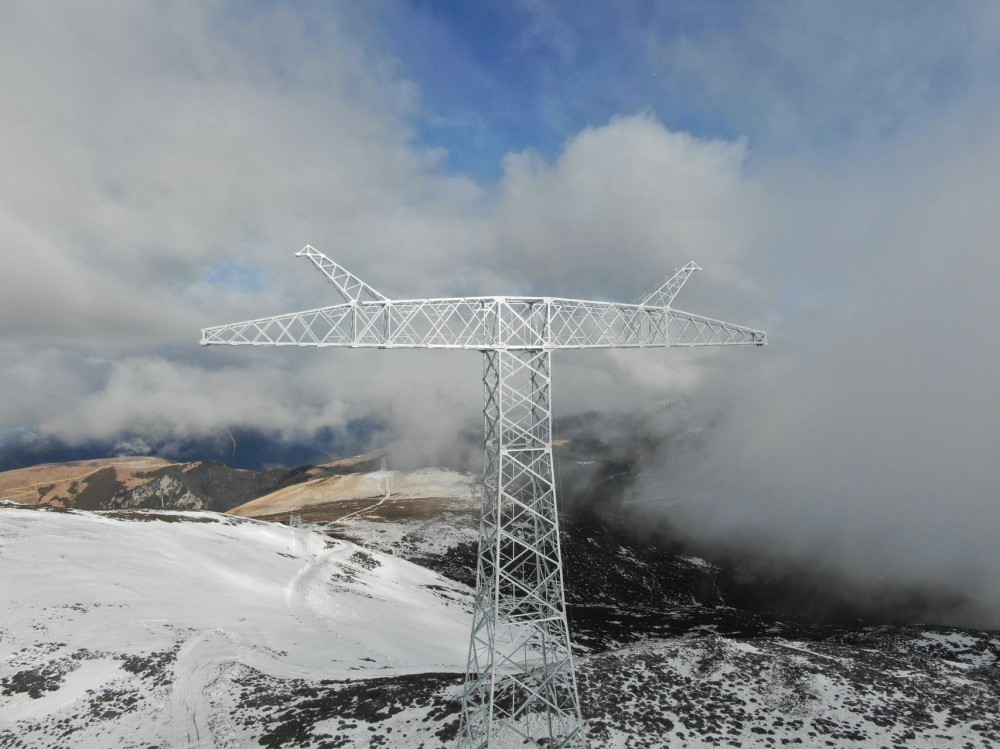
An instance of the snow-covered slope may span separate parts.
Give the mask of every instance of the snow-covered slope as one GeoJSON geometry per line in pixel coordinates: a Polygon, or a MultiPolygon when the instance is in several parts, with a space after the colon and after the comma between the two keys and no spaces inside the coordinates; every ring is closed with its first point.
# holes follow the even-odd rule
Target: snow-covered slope
{"type": "Polygon", "coordinates": [[[0,746],[245,746],[259,736],[251,699],[240,705],[242,693],[266,698],[258,708],[286,699],[305,686],[327,682],[328,693],[336,693],[336,682],[413,674],[456,673],[465,667],[471,590],[415,565],[305,530],[205,513],[105,514],[32,510],[0,507],[0,746]]]}
{"type": "MultiPolygon", "coordinates": [[[[0,506],[0,748],[51,747],[212,747],[445,749],[455,736],[470,617],[471,589],[402,559],[312,531],[209,513],[84,513],[0,506]]],[[[712,564],[659,551],[601,527],[568,523],[567,567],[573,629],[582,704],[590,746],[657,749],[661,747],[962,747],[1000,747],[1000,635],[924,626],[844,627],[785,623],[727,605],[712,564]]],[[[437,566],[467,577],[473,551],[467,541],[469,512],[443,511],[433,518],[388,513],[384,506],[329,528],[368,544],[417,558],[451,559],[437,566]]]]}
{"type": "Polygon", "coordinates": [[[741,640],[709,635],[649,641],[585,659],[580,672],[592,746],[637,749],[703,749],[707,747],[822,747],[934,749],[1000,747],[997,674],[1000,637],[952,630],[913,628],[871,628],[818,641],[799,641],[776,637],[759,637],[741,640]]]}

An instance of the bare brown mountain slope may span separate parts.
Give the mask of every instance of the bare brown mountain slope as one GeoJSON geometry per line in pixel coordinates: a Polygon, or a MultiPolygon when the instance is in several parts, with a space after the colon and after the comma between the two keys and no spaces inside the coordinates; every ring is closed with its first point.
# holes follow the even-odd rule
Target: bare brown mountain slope
{"type": "Polygon", "coordinates": [[[320,467],[290,470],[282,468],[259,472],[231,468],[219,463],[204,461],[176,463],[156,458],[132,456],[42,465],[0,473],[0,497],[24,504],[92,510],[133,509],[171,509],[224,511],[284,486],[336,471],[350,471],[357,459],[320,467]]]}
{"type": "Polygon", "coordinates": [[[176,464],[162,459],[139,456],[122,457],[39,465],[0,473],[0,497],[26,504],[45,505],[61,507],[75,506],[81,494],[93,483],[111,480],[126,490],[134,489],[148,482],[150,473],[176,464]]]}
{"type": "Polygon", "coordinates": [[[478,508],[479,477],[438,468],[428,468],[415,471],[399,472],[388,471],[322,476],[282,488],[230,510],[229,514],[266,520],[287,521],[291,514],[309,522],[326,522],[364,517],[369,519],[382,518],[430,516],[451,510],[463,512],[478,508]]]}

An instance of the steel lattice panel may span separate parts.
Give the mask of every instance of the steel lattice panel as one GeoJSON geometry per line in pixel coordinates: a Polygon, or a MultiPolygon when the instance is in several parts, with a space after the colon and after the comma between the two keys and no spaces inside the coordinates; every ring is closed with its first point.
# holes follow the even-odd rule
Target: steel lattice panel
{"type": "Polygon", "coordinates": [[[204,329],[202,344],[332,346],[394,348],[526,349],[663,347],[718,345],[722,344],[765,345],[766,333],[677,310],[644,306],[557,299],[508,298],[470,298],[352,303],[204,329]]]}
{"type": "Polygon", "coordinates": [[[477,588],[459,745],[474,748],[517,746],[583,747],[582,726],[565,608],[551,442],[551,353],[544,351],[486,351],[484,367],[486,444],[483,509],[477,565],[477,588]]]}

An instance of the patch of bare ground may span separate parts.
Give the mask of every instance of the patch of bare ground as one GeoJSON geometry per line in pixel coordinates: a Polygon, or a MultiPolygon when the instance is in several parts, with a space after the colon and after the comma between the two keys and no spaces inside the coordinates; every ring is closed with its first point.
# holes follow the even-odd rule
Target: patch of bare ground
{"type": "MultiPolygon", "coordinates": [[[[351,515],[370,521],[394,522],[408,520],[428,520],[436,518],[447,512],[467,511],[467,503],[457,501],[453,498],[443,498],[437,497],[388,499],[384,501],[379,496],[353,499],[342,499],[324,503],[311,505],[285,512],[253,516],[259,520],[281,523],[288,523],[293,514],[302,522],[318,524],[336,522],[351,515]]],[[[478,506],[474,509],[478,514],[478,506]]]]}
{"type": "MultiPolygon", "coordinates": [[[[386,490],[383,482],[369,479],[367,474],[353,474],[351,475],[338,475],[309,480],[305,482],[286,487],[232,509],[229,514],[247,517],[263,517],[303,512],[315,505],[328,505],[338,501],[351,502],[366,501],[370,504],[385,496],[386,490]]],[[[363,504],[354,508],[355,511],[362,508],[363,504]]]]}
{"type": "MultiPolygon", "coordinates": [[[[336,521],[344,517],[361,511],[378,501],[378,498],[358,498],[360,499],[341,500],[312,505],[300,508],[290,508],[286,511],[258,515],[248,516],[260,520],[279,523],[288,523],[293,515],[303,522],[312,523],[326,523],[336,521]]],[[[233,511],[227,514],[236,515],[233,511]]]]}
{"type": "MultiPolygon", "coordinates": [[[[174,463],[158,459],[143,458],[114,458],[45,465],[0,473],[0,497],[26,504],[94,510],[127,509],[164,509],[225,511],[261,496],[309,479],[312,468],[292,469],[277,468],[264,471],[254,471],[231,468],[223,464],[209,461],[174,463]]],[[[319,467],[316,471],[327,472],[331,468],[319,467]]],[[[350,470],[351,465],[344,465],[341,470],[350,470]]]]}
{"type": "Polygon", "coordinates": [[[355,746],[384,747],[395,730],[394,740],[406,737],[410,746],[427,748],[451,745],[458,733],[460,702],[456,691],[464,676],[448,673],[431,673],[344,681],[324,680],[318,683],[295,681],[277,684],[271,677],[251,669],[246,669],[237,682],[241,690],[240,703],[263,730],[257,745],[275,749],[291,746],[316,746],[325,749],[355,746]],[[407,710],[413,717],[407,720],[399,720],[407,710]]]}
{"type": "Polygon", "coordinates": [[[286,520],[291,513],[313,522],[327,522],[339,519],[377,505],[387,519],[396,516],[414,517],[419,512],[434,514],[440,509],[433,502],[446,502],[467,503],[474,500],[477,493],[479,480],[469,475],[441,469],[426,469],[412,472],[378,472],[333,475],[309,480],[279,489],[230,510],[228,514],[265,519],[286,520]],[[406,501],[414,504],[400,505],[406,501]]]}
{"type": "MultiPolygon", "coordinates": [[[[401,520],[427,520],[439,517],[447,512],[466,511],[470,510],[468,501],[463,501],[450,497],[428,497],[424,498],[405,498],[395,499],[391,498],[364,515],[367,519],[391,522],[401,520]]],[[[478,516],[479,508],[478,503],[473,509],[478,516]]]]}

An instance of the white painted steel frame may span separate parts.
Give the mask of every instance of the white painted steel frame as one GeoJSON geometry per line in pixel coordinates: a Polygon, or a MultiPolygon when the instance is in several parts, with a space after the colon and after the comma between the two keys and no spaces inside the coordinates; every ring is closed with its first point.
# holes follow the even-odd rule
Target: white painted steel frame
{"type": "Polygon", "coordinates": [[[202,344],[370,347],[378,348],[523,349],[654,347],[721,345],[765,345],[765,332],[665,307],[553,298],[508,297],[462,297],[446,299],[400,300],[350,303],[207,328],[202,331],[202,344]]]}
{"type": "Polygon", "coordinates": [[[488,747],[583,747],[584,738],[566,614],[553,466],[551,423],[551,352],[538,350],[494,350],[484,352],[485,444],[484,492],[477,563],[477,584],[459,740],[461,749],[484,749],[488,747]]]}
{"type": "Polygon", "coordinates": [[[690,262],[633,305],[546,297],[465,297],[442,299],[391,300],[308,245],[297,254],[308,257],[347,301],[343,304],[202,329],[201,344],[285,346],[472,349],[484,352],[485,418],[485,465],[476,594],[459,740],[462,749],[493,747],[583,747],[585,743],[566,616],[552,451],[551,416],[551,353],[553,349],[730,345],[765,345],[768,337],[761,331],[672,309],[672,300],[698,266],[690,262]]]}
{"type": "Polygon", "coordinates": [[[689,277],[696,271],[702,270],[697,264],[692,261],[677,270],[660,285],[654,289],[639,297],[637,303],[648,306],[661,307],[669,307],[675,297],[689,277]]]}
{"type": "Polygon", "coordinates": [[[324,274],[337,289],[347,302],[354,303],[361,301],[373,301],[386,300],[385,296],[311,246],[307,245],[295,255],[309,258],[320,272],[324,274]]]}

